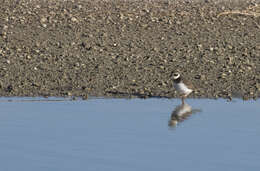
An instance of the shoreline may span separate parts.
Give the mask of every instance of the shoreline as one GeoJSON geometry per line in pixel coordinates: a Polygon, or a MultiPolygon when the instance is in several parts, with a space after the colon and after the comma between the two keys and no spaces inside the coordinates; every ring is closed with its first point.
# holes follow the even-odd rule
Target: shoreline
{"type": "Polygon", "coordinates": [[[260,98],[260,1],[239,1],[233,2],[227,1],[200,1],[196,2],[186,1],[140,1],[73,1],[54,1],[48,0],[39,2],[22,0],[18,2],[12,0],[4,2],[0,9],[0,34],[0,96],[34,97],[38,96],[47,97],[51,96],[62,97],[72,96],[85,98],[89,96],[104,97],[160,97],[171,98],[180,97],[173,87],[173,81],[170,76],[172,72],[178,71],[193,83],[197,90],[188,97],[195,98],[225,98],[240,97],[244,99],[260,98]]]}

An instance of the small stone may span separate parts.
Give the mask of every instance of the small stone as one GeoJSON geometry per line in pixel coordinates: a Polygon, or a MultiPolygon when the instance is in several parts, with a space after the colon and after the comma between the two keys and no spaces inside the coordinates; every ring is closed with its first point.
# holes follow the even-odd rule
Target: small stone
{"type": "Polygon", "coordinates": [[[6,26],[5,24],[3,27],[3,30],[7,30],[8,28],[7,24],[6,26]]]}
{"type": "Polygon", "coordinates": [[[82,8],[82,5],[77,5],[77,8],[80,9],[82,8]]]}
{"type": "Polygon", "coordinates": [[[225,78],[227,75],[224,73],[222,73],[221,76],[221,78],[225,78]]]}
{"type": "Polygon", "coordinates": [[[233,49],[234,48],[230,45],[227,45],[228,50],[229,49],[233,49]]]}
{"type": "Polygon", "coordinates": [[[8,92],[14,91],[13,90],[13,86],[12,85],[8,85],[6,89],[7,91],[8,92]]]}
{"type": "Polygon", "coordinates": [[[8,34],[5,32],[0,32],[0,36],[6,36],[8,34]]]}
{"type": "Polygon", "coordinates": [[[152,49],[156,52],[159,52],[159,48],[155,47],[152,49]]]}
{"type": "Polygon", "coordinates": [[[35,45],[38,47],[40,47],[40,43],[38,42],[37,41],[35,45]]]}
{"type": "Polygon", "coordinates": [[[72,22],[77,22],[78,21],[77,18],[73,17],[71,19],[72,22]]]}
{"type": "Polygon", "coordinates": [[[79,67],[81,65],[77,62],[76,61],[75,66],[79,67]]]}
{"type": "Polygon", "coordinates": [[[202,77],[200,75],[196,75],[195,78],[196,79],[200,79],[202,77]]]}
{"type": "Polygon", "coordinates": [[[197,44],[198,48],[202,48],[202,44],[198,44],[198,46],[197,44]]]}
{"type": "Polygon", "coordinates": [[[205,75],[201,75],[200,79],[203,80],[207,79],[206,78],[206,76],[205,75]]]}
{"type": "Polygon", "coordinates": [[[42,17],[40,21],[42,22],[40,23],[43,23],[47,21],[47,18],[44,17],[43,18],[42,17]]]}
{"type": "Polygon", "coordinates": [[[260,83],[257,83],[256,86],[257,90],[260,91],[260,83]]]}

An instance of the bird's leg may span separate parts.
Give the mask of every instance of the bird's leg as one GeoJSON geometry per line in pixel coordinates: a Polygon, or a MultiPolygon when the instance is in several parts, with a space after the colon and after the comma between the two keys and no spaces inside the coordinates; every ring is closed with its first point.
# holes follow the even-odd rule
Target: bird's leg
{"type": "Polygon", "coordinates": [[[181,94],[182,104],[186,103],[185,102],[184,100],[186,97],[184,93],[182,96],[181,94]]]}

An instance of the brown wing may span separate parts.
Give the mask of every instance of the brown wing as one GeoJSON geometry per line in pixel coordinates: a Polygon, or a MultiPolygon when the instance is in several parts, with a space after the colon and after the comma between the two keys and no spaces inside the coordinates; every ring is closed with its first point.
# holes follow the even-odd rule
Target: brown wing
{"type": "Polygon", "coordinates": [[[191,82],[187,80],[183,79],[182,80],[186,86],[190,89],[195,90],[195,88],[191,82]]]}

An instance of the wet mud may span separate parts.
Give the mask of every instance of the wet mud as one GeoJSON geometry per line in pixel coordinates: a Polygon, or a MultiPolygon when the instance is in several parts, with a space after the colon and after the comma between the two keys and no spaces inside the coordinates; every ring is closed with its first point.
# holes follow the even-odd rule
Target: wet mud
{"type": "Polygon", "coordinates": [[[212,0],[190,1],[175,0],[169,1],[125,1],[121,0],[95,1],[66,1],[56,0],[34,1],[24,0],[18,1],[12,0],[8,1],[0,0],[0,96],[71,96],[87,98],[89,96],[135,97],[165,97],[169,98],[180,97],[173,87],[172,72],[178,71],[197,88],[189,97],[202,98],[225,98],[240,97],[246,99],[259,97],[260,91],[260,1],[216,1],[212,0]]]}

